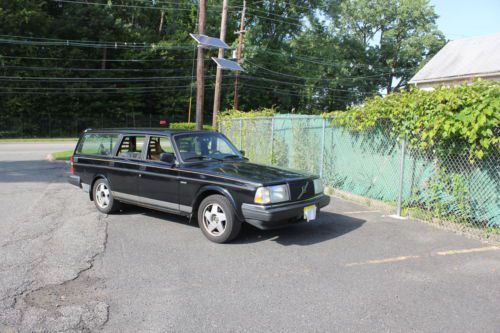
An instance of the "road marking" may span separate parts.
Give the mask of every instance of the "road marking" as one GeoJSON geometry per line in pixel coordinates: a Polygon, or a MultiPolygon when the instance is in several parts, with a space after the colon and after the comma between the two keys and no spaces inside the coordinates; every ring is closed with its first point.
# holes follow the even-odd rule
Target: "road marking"
{"type": "Polygon", "coordinates": [[[421,257],[419,256],[399,256],[401,257],[397,257],[382,259],[378,259],[361,262],[349,263],[344,266],[348,266],[347,267],[363,265],[372,264],[378,264],[395,262],[408,260],[409,259],[416,259],[421,257]]]}
{"type": "Polygon", "coordinates": [[[381,212],[378,210],[367,210],[365,211],[357,211],[345,212],[341,212],[339,213],[346,214],[353,214],[368,213],[372,213],[381,212]]]}
{"type": "Polygon", "coordinates": [[[426,255],[417,255],[401,256],[389,258],[379,259],[375,259],[362,262],[356,262],[344,264],[344,266],[348,267],[366,265],[370,265],[390,263],[404,261],[412,259],[416,259],[428,257],[443,256],[472,253],[491,251],[500,250],[500,247],[494,246],[486,247],[456,250],[440,251],[426,255]]]}
{"type": "Polygon", "coordinates": [[[436,253],[436,255],[443,256],[451,255],[456,254],[472,253],[477,252],[481,252],[499,250],[500,248],[496,246],[492,246],[488,247],[484,247],[468,249],[458,250],[441,251],[436,253]]]}

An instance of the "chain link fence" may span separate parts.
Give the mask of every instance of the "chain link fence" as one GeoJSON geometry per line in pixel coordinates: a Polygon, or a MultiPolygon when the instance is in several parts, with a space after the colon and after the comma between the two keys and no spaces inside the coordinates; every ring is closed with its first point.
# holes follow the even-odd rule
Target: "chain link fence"
{"type": "Polygon", "coordinates": [[[231,139],[254,162],[304,171],[320,175],[325,184],[341,191],[385,202],[389,206],[393,207],[394,213],[404,216],[410,216],[445,227],[463,231],[474,235],[498,238],[500,234],[500,153],[492,154],[471,164],[468,154],[457,155],[451,152],[447,155],[438,155],[430,151],[424,152],[406,147],[404,142],[393,139],[386,128],[376,128],[368,132],[352,133],[341,127],[332,126],[332,119],[316,116],[282,115],[273,117],[222,119],[219,124],[219,130],[231,139]]]}

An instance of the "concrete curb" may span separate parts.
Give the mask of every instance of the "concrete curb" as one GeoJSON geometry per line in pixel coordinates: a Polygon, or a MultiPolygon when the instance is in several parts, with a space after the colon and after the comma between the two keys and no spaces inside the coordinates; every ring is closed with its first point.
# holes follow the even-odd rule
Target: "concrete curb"
{"type": "Polygon", "coordinates": [[[335,188],[329,188],[325,191],[328,195],[336,197],[357,203],[380,210],[384,212],[393,214],[395,211],[395,207],[388,204],[379,200],[372,199],[340,190],[335,188]]]}

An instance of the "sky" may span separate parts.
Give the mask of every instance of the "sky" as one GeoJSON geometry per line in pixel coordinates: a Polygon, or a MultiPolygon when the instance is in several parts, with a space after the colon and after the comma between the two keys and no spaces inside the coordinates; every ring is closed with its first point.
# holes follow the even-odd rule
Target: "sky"
{"type": "Polygon", "coordinates": [[[430,3],[435,6],[436,13],[440,16],[437,22],[439,28],[449,40],[459,39],[469,37],[485,35],[496,33],[500,33],[500,0],[430,0],[430,3]]]}

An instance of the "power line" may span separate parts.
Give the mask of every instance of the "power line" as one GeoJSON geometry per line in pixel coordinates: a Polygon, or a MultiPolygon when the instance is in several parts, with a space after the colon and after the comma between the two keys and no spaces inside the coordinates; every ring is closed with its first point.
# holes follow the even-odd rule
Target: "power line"
{"type": "MultiPolygon", "coordinates": [[[[251,76],[249,75],[242,75],[241,77],[246,79],[259,81],[264,81],[283,84],[288,85],[303,87],[307,87],[307,84],[304,84],[291,82],[276,80],[267,78],[251,76]]],[[[334,91],[353,92],[353,90],[340,89],[327,87],[314,87],[317,88],[334,91]]]]}
{"type": "Polygon", "coordinates": [[[8,35],[0,35],[0,37],[11,37],[9,38],[0,38],[0,44],[26,45],[33,46],[67,46],[86,47],[95,48],[118,49],[151,49],[174,50],[184,50],[191,49],[192,46],[188,45],[161,45],[161,42],[157,44],[156,43],[136,42],[108,42],[94,41],[78,40],[62,39],[50,38],[28,37],[8,35]]]}
{"type": "MultiPolygon", "coordinates": [[[[93,2],[83,1],[58,0],[52,0],[53,2],[64,3],[80,4],[87,5],[92,5],[105,6],[109,8],[117,7],[120,8],[124,8],[147,9],[166,10],[181,11],[192,11],[193,9],[192,8],[172,7],[156,6],[134,5],[113,4],[93,2]]],[[[207,9],[210,11],[214,11],[217,9],[207,9]]]]}
{"type": "MultiPolygon", "coordinates": [[[[102,63],[103,59],[101,58],[98,59],[94,58],[85,59],[87,58],[72,58],[50,57],[38,57],[16,56],[6,56],[0,55],[0,59],[16,59],[37,60],[41,60],[74,61],[97,62],[102,63]]],[[[190,61],[197,60],[194,58],[173,58],[171,59],[108,59],[104,60],[105,63],[112,62],[134,62],[138,63],[147,62],[159,62],[182,61],[190,61]]],[[[213,61],[210,59],[205,59],[205,61],[213,61]]]]}
{"type": "Polygon", "coordinates": [[[31,66],[25,66],[9,65],[1,66],[0,64],[0,69],[14,69],[19,70],[42,71],[69,71],[106,72],[185,72],[181,70],[168,69],[164,68],[145,69],[139,68],[119,68],[115,69],[111,68],[110,69],[94,68],[85,68],[63,67],[53,67],[31,66]]]}
{"type": "Polygon", "coordinates": [[[134,82],[157,81],[182,80],[190,80],[193,78],[190,76],[178,76],[156,77],[39,77],[41,76],[33,77],[4,76],[0,76],[0,81],[19,81],[36,82],[40,81],[47,82],[53,81],[70,82],[93,82],[91,81],[100,82],[134,82]]]}
{"type": "MultiPolygon", "coordinates": [[[[179,92],[184,91],[188,92],[189,85],[184,85],[182,86],[175,86],[157,87],[157,89],[152,89],[153,87],[134,87],[112,88],[100,88],[94,87],[86,89],[87,88],[72,88],[70,89],[64,88],[11,88],[8,90],[0,90],[0,94],[22,94],[26,95],[33,94],[41,95],[64,94],[70,95],[71,94],[114,94],[137,93],[160,93],[164,91],[170,91],[179,92]]],[[[229,86],[229,84],[223,84],[223,86],[229,86]]]]}
{"type": "MultiPolygon", "coordinates": [[[[284,77],[300,79],[305,80],[331,81],[337,81],[347,79],[356,79],[377,78],[382,76],[384,75],[378,74],[379,75],[359,76],[355,76],[332,78],[310,77],[304,77],[302,76],[283,73],[271,70],[256,64],[247,60],[246,62],[251,64],[251,65],[263,70],[267,71],[275,75],[284,77]]],[[[383,74],[387,74],[387,71],[386,73],[383,74]]]]}

